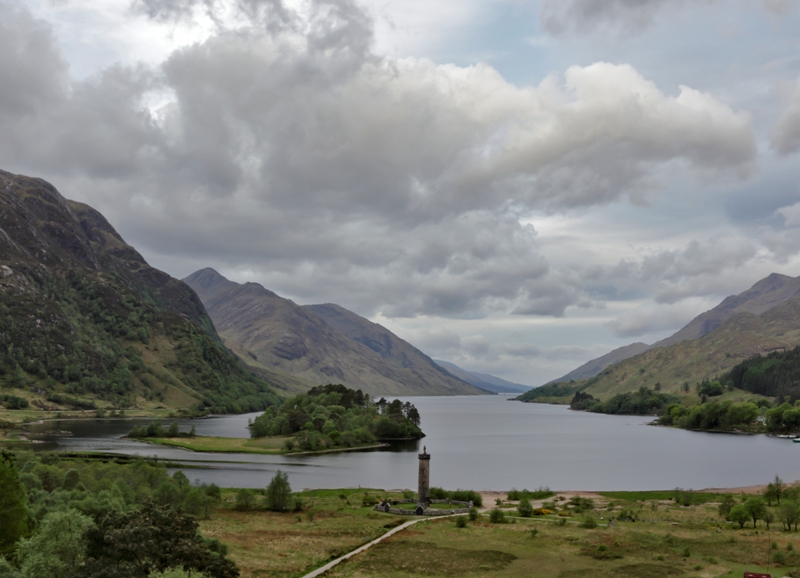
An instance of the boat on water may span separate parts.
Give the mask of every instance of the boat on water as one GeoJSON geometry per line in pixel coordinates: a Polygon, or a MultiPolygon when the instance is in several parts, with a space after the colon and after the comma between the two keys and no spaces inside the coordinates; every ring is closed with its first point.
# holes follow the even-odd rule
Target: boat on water
{"type": "Polygon", "coordinates": [[[800,437],[797,437],[792,439],[793,443],[800,443],[800,437]]]}

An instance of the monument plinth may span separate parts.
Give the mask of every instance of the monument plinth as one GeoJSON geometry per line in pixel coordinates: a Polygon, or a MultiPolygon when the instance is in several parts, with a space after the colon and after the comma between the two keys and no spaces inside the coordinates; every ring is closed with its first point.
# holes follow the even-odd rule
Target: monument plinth
{"type": "Polygon", "coordinates": [[[423,453],[418,454],[419,462],[418,487],[418,506],[425,508],[430,507],[431,502],[429,493],[430,485],[430,456],[426,450],[426,446],[423,446],[423,453]]]}

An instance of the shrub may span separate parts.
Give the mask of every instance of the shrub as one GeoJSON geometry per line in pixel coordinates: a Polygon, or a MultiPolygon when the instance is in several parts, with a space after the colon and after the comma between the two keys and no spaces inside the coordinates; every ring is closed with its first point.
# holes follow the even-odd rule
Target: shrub
{"type": "Polygon", "coordinates": [[[253,491],[249,489],[243,488],[237,491],[235,499],[235,509],[246,511],[251,510],[255,507],[255,496],[253,491]]]}
{"type": "Polygon", "coordinates": [[[458,516],[456,519],[456,527],[459,528],[465,528],[467,525],[467,518],[464,516],[458,516]]]}
{"type": "Polygon", "coordinates": [[[489,519],[491,523],[505,523],[505,515],[503,511],[499,509],[495,509],[490,512],[489,519]]]}
{"type": "Polygon", "coordinates": [[[593,516],[585,516],[579,525],[582,528],[592,529],[597,527],[597,522],[593,516]]]}
{"type": "Polygon", "coordinates": [[[523,497],[520,501],[517,509],[521,517],[530,517],[533,513],[533,509],[529,500],[523,497]]]}
{"type": "Polygon", "coordinates": [[[468,514],[470,521],[474,521],[478,519],[479,515],[477,508],[473,507],[471,507],[468,514]]]}

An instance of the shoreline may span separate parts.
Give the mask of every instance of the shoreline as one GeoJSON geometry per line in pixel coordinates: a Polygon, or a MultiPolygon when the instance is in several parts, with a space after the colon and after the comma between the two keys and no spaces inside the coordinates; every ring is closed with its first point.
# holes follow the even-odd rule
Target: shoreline
{"type": "MultiPolygon", "coordinates": [[[[171,438],[128,438],[126,435],[125,438],[153,445],[177,448],[197,453],[244,454],[283,456],[313,455],[377,449],[384,447],[389,447],[390,444],[383,442],[364,446],[293,452],[285,452],[280,449],[259,448],[221,449],[196,448],[178,443],[170,443],[171,438]]],[[[195,439],[223,439],[210,436],[197,436],[194,438],[175,438],[176,440],[195,439]]],[[[232,439],[249,441],[252,438],[230,438],[232,439]]]]}

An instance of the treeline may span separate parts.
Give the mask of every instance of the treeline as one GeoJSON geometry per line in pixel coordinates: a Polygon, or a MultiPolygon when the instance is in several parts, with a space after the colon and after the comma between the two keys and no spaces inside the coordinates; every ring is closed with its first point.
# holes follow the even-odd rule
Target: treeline
{"type": "Polygon", "coordinates": [[[410,403],[397,400],[389,402],[383,398],[375,402],[360,390],[353,390],[341,385],[330,384],[313,388],[309,392],[285,400],[281,405],[270,407],[250,424],[250,433],[253,438],[282,435],[294,437],[287,441],[286,448],[290,451],[297,449],[310,451],[333,447],[352,447],[384,439],[418,439],[424,436],[419,427],[420,417],[418,410],[410,403]]]}
{"type": "Polygon", "coordinates": [[[738,364],[722,377],[721,381],[734,387],[753,393],[771,397],[789,398],[792,402],[800,399],[800,346],[789,351],[773,352],[765,356],[754,357],[738,364]]]}
{"type": "Polygon", "coordinates": [[[570,409],[588,411],[598,413],[632,415],[647,415],[660,413],[667,405],[680,401],[676,396],[655,391],[642,386],[638,391],[618,394],[604,402],[595,398],[590,394],[580,391],[576,392],[570,404],[570,409]]]}
{"type": "Polygon", "coordinates": [[[664,412],[659,419],[659,423],[663,425],[672,425],[687,429],[729,431],[735,428],[747,428],[755,422],[759,414],[759,408],[756,404],[749,402],[716,401],[708,403],[695,405],[688,407],[678,403],[673,403],[666,407],[664,412]]]}
{"type": "Polygon", "coordinates": [[[174,576],[188,576],[187,571],[194,570],[207,577],[234,578],[240,574],[234,564],[226,558],[226,547],[217,540],[207,540],[200,535],[195,517],[207,517],[222,494],[216,485],[193,486],[181,471],[169,474],[164,464],[142,460],[125,465],[95,461],[65,460],[54,454],[35,455],[31,452],[4,452],[0,454],[0,485],[3,489],[0,511],[0,576],[8,578],[106,578],[112,576],[120,578],[153,577],[174,568],[174,576]]]}

